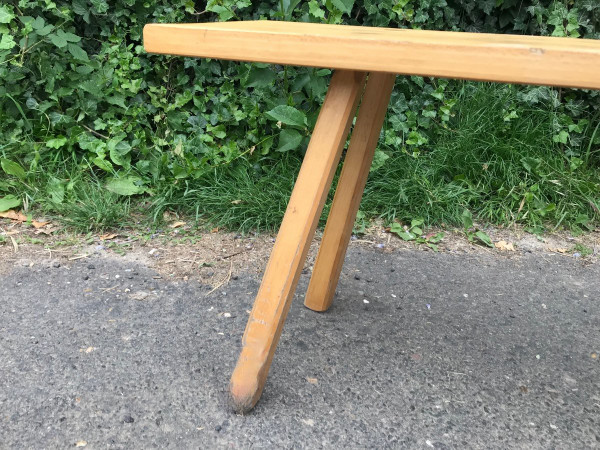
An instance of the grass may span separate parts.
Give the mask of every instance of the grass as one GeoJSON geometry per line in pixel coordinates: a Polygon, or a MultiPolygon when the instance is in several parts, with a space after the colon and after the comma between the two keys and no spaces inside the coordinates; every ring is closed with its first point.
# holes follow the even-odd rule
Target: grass
{"type": "MultiPolygon", "coordinates": [[[[457,84],[458,105],[447,129],[435,130],[436,139],[416,157],[409,153],[379,147],[391,156],[382,167],[370,174],[360,212],[367,218],[381,217],[387,222],[423,218],[426,225],[460,225],[463,212],[468,208],[480,222],[508,225],[515,222],[533,227],[585,229],[600,218],[600,164],[598,152],[591,144],[594,133],[598,133],[598,120],[592,120],[582,136],[581,154],[567,154],[553,138],[557,114],[550,105],[541,104],[525,108],[518,101],[519,90],[512,86],[481,83],[457,84]]],[[[149,197],[123,197],[105,190],[102,181],[73,155],[56,154],[43,163],[23,191],[27,204],[41,205],[47,213],[56,214],[63,223],[76,230],[87,232],[133,225],[132,213],[145,226],[158,226],[165,211],[177,211],[204,224],[247,232],[251,230],[276,230],[281,222],[301,161],[300,155],[288,153],[256,162],[240,158],[231,165],[220,167],[198,179],[180,180],[176,183],[156,182],[149,197]]],[[[332,198],[331,191],[325,213],[332,198]]]]}
{"type": "Polygon", "coordinates": [[[569,159],[553,140],[553,125],[557,115],[548,107],[521,109],[518,118],[506,120],[508,106],[516,102],[517,90],[510,86],[466,83],[460,93],[456,116],[451,122],[449,129],[441,133],[430,151],[415,158],[406,154],[392,156],[383,167],[371,176],[361,208],[369,215],[380,215],[388,220],[424,217],[427,223],[460,223],[460,215],[465,208],[473,210],[481,221],[499,224],[522,223],[532,226],[548,223],[556,226],[562,223],[576,224],[598,216],[594,207],[600,204],[600,176],[597,159],[590,157],[588,163],[573,170],[569,159]]]}
{"type": "Polygon", "coordinates": [[[177,210],[200,221],[204,221],[213,226],[239,230],[246,232],[250,230],[274,230],[278,228],[286,208],[301,161],[299,157],[287,153],[280,159],[267,162],[263,165],[252,165],[246,162],[220,168],[198,180],[186,182],[181,186],[170,186],[151,202],[152,218],[158,219],[165,210],[177,210]]]}
{"type": "MultiPolygon", "coordinates": [[[[505,120],[508,108],[516,103],[518,90],[512,86],[478,83],[464,83],[460,92],[456,116],[451,122],[449,129],[441,131],[431,150],[422,152],[417,158],[405,153],[391,153],[385,165],[370,175],[360,210],[368,217],[382,217],[387,223],[397,219],[407,221],[421,216],[430,225],[443,223],[461,225],[463,210],[470,209],[482,222],[506,225],[517,222],[533,227],[568,225],[576,229],[584,227],[599,217],[594,207],[600,205],[600,172],[594,155],[588,159],[588,164],[572,169],[568,158],[553,140],[553,129],[556,113],[548,105],[518,110],[519,117],[505,120]]],[[[198,182],[188,184],[183,194],[172,191],[167,203],[162,199],[154,203],[157,208],[175,207],[220,226],[237,229],[276,229],[281,221],[300,163],[298,157],[287,155],[283,159],[258,170],[246,163],[224,169],[198,182]]]]}
{"type": "Polygon", "coordinates": [[[58,203],[52,203],[53,210],[60,215],[60,221],[69,227],[83,232],[98,231],[114,228],[121,228],[132,224],[131,213],[131,201],[129,197],[124,198],[105,189],[98,179],[90,179],[75,184],[69,200],[58,203]]]}

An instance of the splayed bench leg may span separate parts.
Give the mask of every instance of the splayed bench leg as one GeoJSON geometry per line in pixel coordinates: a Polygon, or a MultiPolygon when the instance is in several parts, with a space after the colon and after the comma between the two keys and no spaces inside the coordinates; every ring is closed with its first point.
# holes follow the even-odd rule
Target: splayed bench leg
{"type": "Polygon", "coordinates": [[[260,397],[297,283],[343,148],[365,84],[366,74],[362,72],[348,71],[336,71],[333,76],[285,214],[247,325],[242,342],[242,350],[230,381],[230,395],[233,408],[241,414],[253,408],[260,397]]]}
{"type": "Polygon", "coordinates": [[[332,303],[352,230],[363,192],[395,80],[395,74],[371,73],[369,77],[360,107],[334,198],[305,299],[305,306],[316,311],[326,311],[332,303]]]}

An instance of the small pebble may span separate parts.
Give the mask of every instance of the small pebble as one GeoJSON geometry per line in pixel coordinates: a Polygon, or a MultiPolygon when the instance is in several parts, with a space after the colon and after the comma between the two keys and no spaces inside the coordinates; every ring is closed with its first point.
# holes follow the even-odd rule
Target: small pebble
{"type": "Polygon", "coordinates": [[[360,276],[356,275],[354,275],[354,279],[356,280],[360,280],[360,276]]]}
{"type": "Polygon", "coordinates": [[[58,268],[62,265],[58,262],[54,262],[53,265],[54,268],[58,268]]]}
{"type": "Polygon", "coordinates": [[[221,431],[222,427],[219,425],[218,424],[215,428],[216,431],[219,432],[221,431]]]}
{"type": "Polygon", "coordinates": [[[123,419],[125,423],[132,423],[134,422],[134,418],[130,415],[129,414],[125,416],[124,419],[123,419]]]}
{"type": "Polygon", "coordinates": [[[93,264],[92,264],[88,264],[87,268],[91,270],[96,268],[95,267],[93,264]]]}
{"type": "Polygon", "coordinates": [[[89,278],[88,274],[87,276],[86,274],[83,278],[83,280],[88,280],[89,278]]]}
{"type": "Polygon", "coordinates": [[[368,304],[370,303],[367,299],[363,299],[363,303],[368,304]]]}

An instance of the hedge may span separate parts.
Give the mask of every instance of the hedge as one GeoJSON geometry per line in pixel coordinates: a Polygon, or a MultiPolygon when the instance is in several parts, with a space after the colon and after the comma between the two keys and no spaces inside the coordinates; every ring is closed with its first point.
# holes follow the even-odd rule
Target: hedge
{"type": "MultiPolygon", "coordinates": [[[[195,22],[260,19],[339,23],[372,26],[600,38],[600,3],[595,0],[561,1],[485,0],[476,2],[465,0],[348,0],[259,2],[223,0],[197,2],[190,0],[81,0],[63,1],[41,0],[7,0],[0,7],[0,152],[5,176],[0,178],[0,194],[23,190],[29,175],[48,167],[50,162],[69,161],[81,171],[90,171],[107,180],[107,188],[124,195],[148,192],[157,183],[200,178],[214,167],[229,164],[241,157],[257,164],[267,164],[287,152],[303,152],[328,84],[330,70],[250,64],[145,54],[142,45],[142,25],[151,22],[195,22]],[[291,113],[298,119],[296,124],[281,124],[281,113],[291,113]]],[[[438,128],[447,126],[457,99],[447,93],[453,82],[417,77],[399,77],[386,121],[385,148],[417,157],[428,150],[438,128]]],[[[552,131],[567,156],[579,157],[582,151],[583,118],[592,116],[599,108],[597,92],[530,87],[523,89],[518,100],[524,105],[544,102],[561,111],[552,131]]],[[[48,180],[55,201],[60,202],[70,180],[57,174],[48,180]]],[[[376,164],[384,161],[387,155],[378,152],[376,164]]]]}

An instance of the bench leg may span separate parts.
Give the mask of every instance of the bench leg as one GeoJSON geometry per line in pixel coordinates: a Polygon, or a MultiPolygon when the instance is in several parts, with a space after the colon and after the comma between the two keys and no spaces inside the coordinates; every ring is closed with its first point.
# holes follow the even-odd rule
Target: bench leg
{"type": "Polygon", "coordinates": [[[285,214],[247,325],[242,342],[242,350],[230,381],[230,395],[233,408],[241,413],[251,410],[260,397],[293,295],[328,192],[365,84],[366,73],[351,71],[339,71],[334,74],[317,122],[285,214]]]}
{"type": "Polygon", "coordinates": [[[394,83],[395,74],[373,73],[369,76],[352,135],[338,184],[305,299],[305,306],[316,311],[326,311],[331,305],[341,271],[351,233],[369,172],[394,83]]]}

